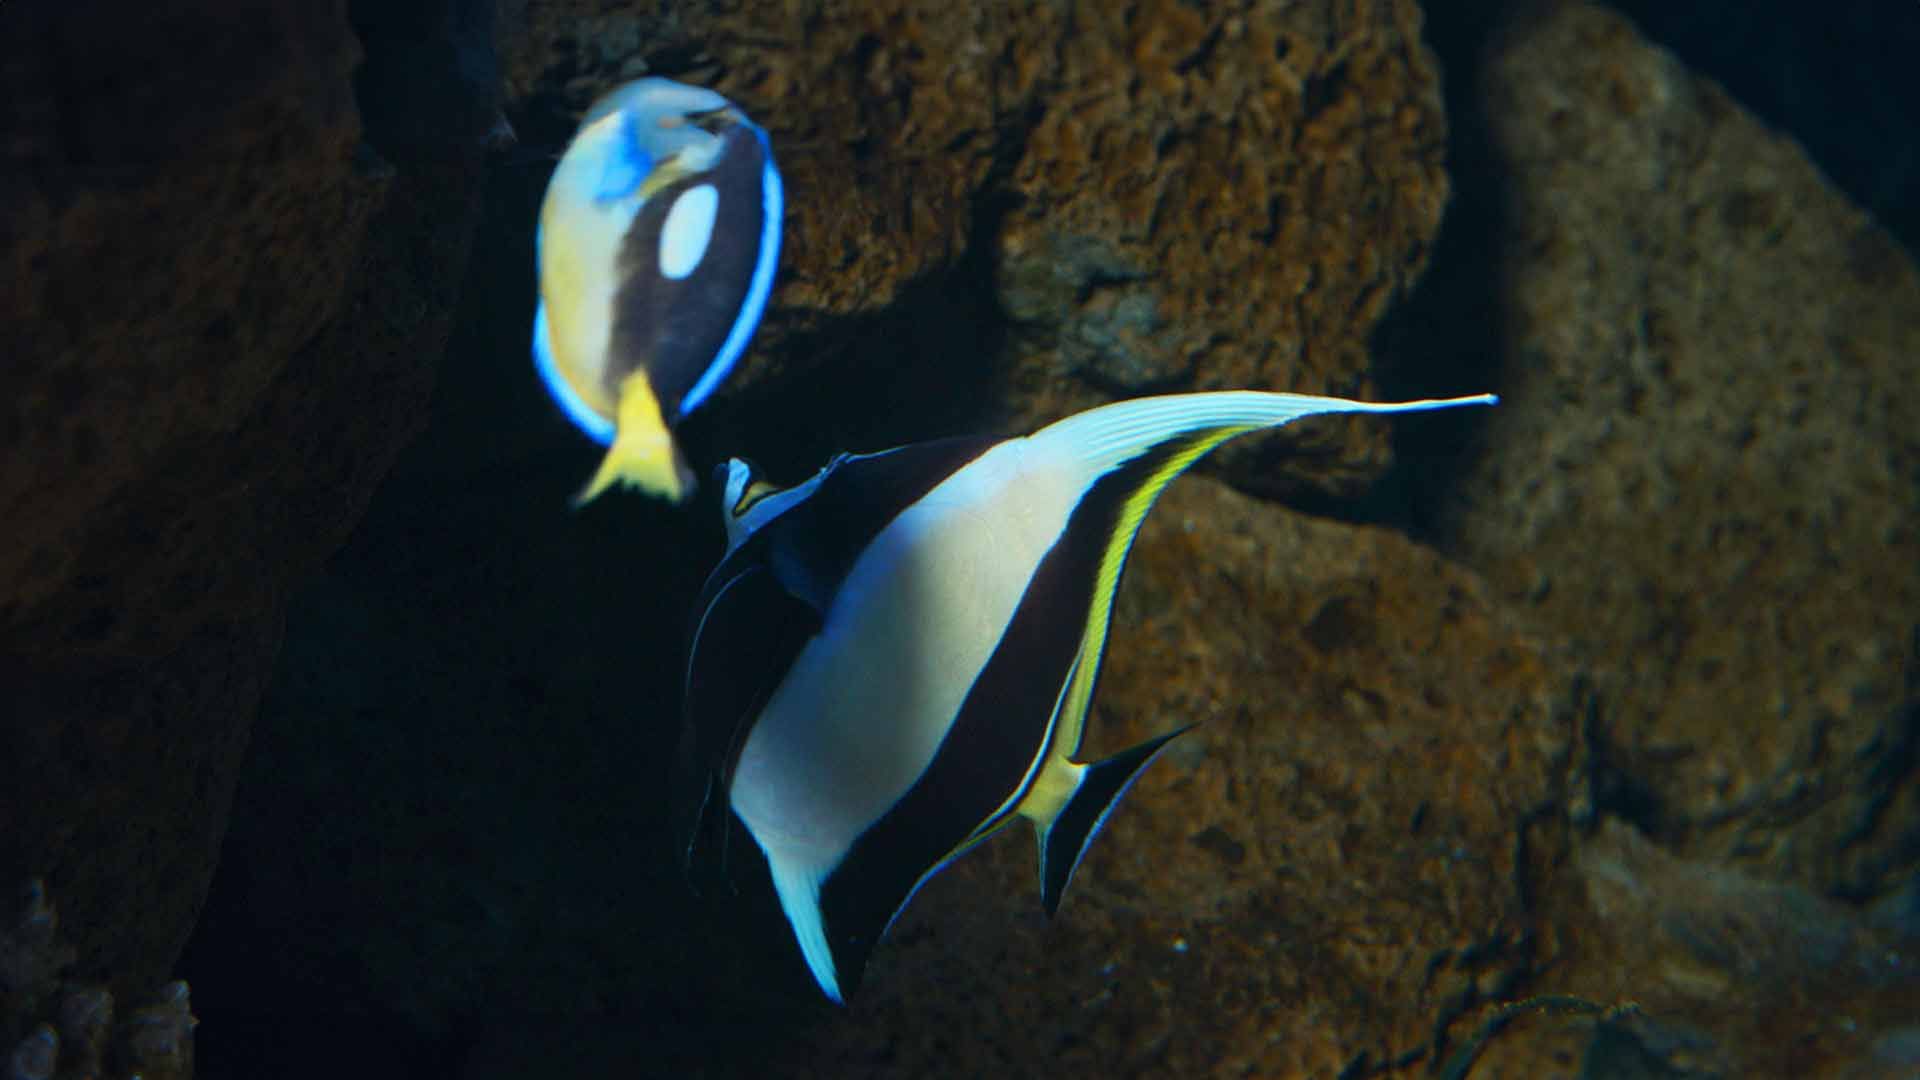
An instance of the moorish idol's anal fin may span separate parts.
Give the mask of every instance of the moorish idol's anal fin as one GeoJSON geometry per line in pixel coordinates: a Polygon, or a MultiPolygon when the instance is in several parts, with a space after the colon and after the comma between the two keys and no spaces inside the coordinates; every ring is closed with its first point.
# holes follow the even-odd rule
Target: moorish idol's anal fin
{"type": "Polygon", "coordinates": [[[1083,767],[1078,785],[1054,818],[1038,827],[1042,905],[1048,917],[1057,913],[1063,894],[1091,842],[1108,819],[1117,803],[1144,769],[1171,740],[1191,729],[1191,724],[1139,744],[1103,760],[1083,767]]]}

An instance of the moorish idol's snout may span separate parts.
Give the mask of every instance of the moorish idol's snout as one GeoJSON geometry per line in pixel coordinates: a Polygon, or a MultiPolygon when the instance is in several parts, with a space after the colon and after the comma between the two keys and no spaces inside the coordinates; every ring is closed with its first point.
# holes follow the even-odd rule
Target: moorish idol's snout
{"type": "Polygon", "coordinates": [[[1130,783],[1177,731],[1096,762],[1076,761],[1122,571],[1139,525],[1162,489],[1195,461],[1229,438],[1320,413],[1409,411],[1494,402],[1491,395],[1386,405],[1279,393],[1223,392],[1145,398],[1095,408],[1020,439],[961,438],[839,458],[798,487],[773,489],[737,460],[723,474],[729,549],[699,600],[686,680],[683,761],[694,781],[686,859],[719,852],[736,816],[766,857],[775,891],[809,968],[826,995],[837,1002],[857,984],[871,950],[922,883],[950,861],[1020,816],[1038,830],[1041,902],[1051,915],[1092,839],[1130,783]]]}
{"type": "Polygon", "coordinates": [[[609,451],[576,503],[583,503],[618,483],[676,500],[684,498],[693,482],[670,434],[675,425],[707,399],[738,362],[764,311],[778,258],[783,212],[782,184],[764,131],[715,91],[645,77],[613,91],[590,109],[549,182],[540,216],[537,245],[540,296],[532,347],[543,383],[572,421],[609,451]]]}

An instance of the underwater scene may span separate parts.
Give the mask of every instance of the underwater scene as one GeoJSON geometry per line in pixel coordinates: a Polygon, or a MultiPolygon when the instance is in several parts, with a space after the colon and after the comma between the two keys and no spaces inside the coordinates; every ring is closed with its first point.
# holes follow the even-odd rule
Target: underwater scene
{"type": "Polygon", "coordinates": [[[0,943],[0,1080],[1017,1077],[1621,1078],[1920,1078],[1920,7],[1911,0],[852,0],[185,0],[164,4],[0,0],[0,943]]]}

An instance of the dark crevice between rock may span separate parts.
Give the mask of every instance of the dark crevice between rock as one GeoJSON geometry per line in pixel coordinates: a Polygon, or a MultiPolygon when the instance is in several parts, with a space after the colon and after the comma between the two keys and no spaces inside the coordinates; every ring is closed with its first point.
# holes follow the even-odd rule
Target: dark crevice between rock
{"type": "Polygon", "coordinates": [[[349,4],[349,21],[364,47],[364,58],[353,79],[366,142],[383,157],[398,162],[448,157],[481,145],[503,145],[499,63],[494,38],[496,0],[354,0],[349,4]]]}
{"type": "Polygon", "coordinates": [[[1585,831],[1610,817],[1624,821],[1648,836],[1668,835],[1673,823],[1657,792],[1644,778],[1639,770],[1619,760],[1620,750],[1608,737],[1602,711],[1602,697],[1588,678],[1576,678],[1572,691],[1577,752],[1567,771],[1568,817],[1571,824],[1585,831]]]}
{"type": "MultiPolygon", "coordinates": [[[[1499,288],[1494,255],[1508,218],[1509,193],[1481,113],[1476,74],[1501,22],[1506,4],[1466,5],[1425,20],[1427,43],[1438,56],[1443,73],[1448,133],[1447,169],[1453,191],[1426,271],[1414,288],[1388,311],[1373,338],[1375,390],[1382,401],[1497,391],[1502,386],[1499,288]]],[[[1392,420],[1393,463],[1365,492],[1351,500],[1306,497],[1296,501],[1297,508],[1344,521],[1401,528],[1418,537],[1430,535],[1434,508],[1447,505],[1478,432],[1486,421],[1485,410],[1476,408],[1397,417],[1392,420]]]]}
{"type": "MultiPolygon", "coordinates": [[[[1663,0],[1616,0],[1615,5],[1692,70],[1722,83],[1740,104],[1799,141],[1839,188],[1874,216],[1911,252],[1920,240],[1920,67],[1910,60],[1920,49],[1920,7],[1900,0],[1841,0],[1833,5],[1769,4],[1764,14],[1743,3],[1668,4],[1663,0]]],[[[1426,40],[1441,61],[1449,133],[1447,166],[1454,190],[1427,270],[1416,287],[1390,311],[1375,335],[1375,378],[1383,400],[1501,390],[1503,384],[1500,291],[1495,255],[1509,219],[1507,183],[1488,136],[1475,79],[1483,57],[1506,23],[1540,6],[1543,0],[1504,0],[1435,10],[1425,21],[1426,40]]],[[[1288,502],[1299,509],[1340,520],[1400,527],[1423,539],[1433,536],[1435,508],[1451,505],[1486,418],[1481,410],[1458,410],[1394,420],[1394,464],[1363,495],[1351,500],[1306,495],[1288,502]]]]}
{"type": "MultiPolygon", "coordinates": [[[[883,312],[835,321],[821,330],[791,336],[780,344],[780,350],[809,358],[796,370],[754,383],[691,416],[678,431],[697,472],[729,457],[744,457],[769,467],[768,478],[780,484],[802,481],[839,452],[872,452],[907,443],[980,429],[991,422],[1005,324],[991,286],[991,246],[974,245],[958,263],[903,286],[895,303],[883,312]]],[[[974,230],[994,227],[1010,207],[990,202],[976,209],[974,230]]]]}
{"type": "Polygon", "coordinates": [[[1920,64],[1920,6],[1904,0],[1833,0],[1816,4],[1789,1],[1761,4],[1740,0],[1672,4],[1670,0],[1613,0],[1611,5],[1633,20],[1648,39],[1678,54],[1692,71],[1719,82],[1743,107],[1800,142],[1837,188],[1874,217],[1912,253],[1920,239],[1920,64]]]}
{"type": "MultiPolygon", "coordinates": [[[[1886,825],[1887,814],[1920,766],[1920,625],[1914,626],[1906,668],[1904,700],[1896,706],[1879,738],[1859,752],[1874,761],[1863,782],[1869,795],[1853,828],[1838,840],[1842,852],[1877,835],[1886,825]]],[[[1860,905],[1872,901],[1882,893],[1887,869],[1920,857],[1920,828],[1907,829],[1908,843],[1875,861],[1852,880],[1843,881],[1834,894],[1841,899],[1860,905]]]]}
{"type": "MultiPolygon", "coordinates": [[[[353,79],[364,139],[354,160],[358,176],[377,181],[380,200],[358,275],[357,330],[341,333],[330,327],[306,352],[312,364],[327,364],[331,349],[390,350],[395,381],[445,341],[446,317],[457,301],[478,210],[484,154],[501,143],[499,73],[492,34],[495,5],[489,0],[354,0],[348,17],[365,53],[353,79]]],[[[251,764],[243,773],[226,842],[193,935],[176,968],[195,988],[197,1075],[209,1077],[449,1076],[458,1073],[470,1031],[425,1029],[414,1020],[376,1006],[347,950],[333,943],[338,932],[324,900],[301,912],[260,907],[255,882],[257,843],[286,844],[286,833],[303,831],[301,822],[269,821],[260,828],[260,808],[244,797],[248,784],[277,784],[251,764]]],[[[345,468],[353,464],[344,442],[363,436],[355,427],[329,431],[317,457],[345,468]]],[[[317,882],[338,879],[338,854],[316,847],[310,857],[336,863],[312,867],[317,882]]],[[[365,790],[332,792],[335,813],[352,817],[365,790]]],[[[402,400],[418,395],[412,386],[393,389],[402,400]]],[[[296,616],[289,620],[293,637],[303,632],[296,616]]],[[[255,727],[255,744],[274,735],[255,727]]]]}
{"type": "Polygon", "coordinates": [[[1001,126],[988,173],[971,208],[965,253],[953,264],[907,284],[885,312],[834,321],[821,330],[785,339],[776,348],[810,359],[787,367],[794,373],[758,382],[689,418],[679,432],[693,460],[707,465],[736,455],[773,466],[768,478],[781,483],[801,481],[839,452],[872,452],[911,442],[1006,427],[1000,406],[1011,325],[998,297],[995,278],[997,238],[1008,216],[1019,208],[1019,198],[1005,183],[1041,113],[1037,106],[1001,126]]]}

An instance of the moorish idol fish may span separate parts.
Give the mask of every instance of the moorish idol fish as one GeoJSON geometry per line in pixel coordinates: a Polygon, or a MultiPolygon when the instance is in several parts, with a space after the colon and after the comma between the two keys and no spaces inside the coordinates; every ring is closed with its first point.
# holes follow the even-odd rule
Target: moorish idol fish
{"type": "Polygon", "coordinates": [[[1173,479],[1226,439],[1317,414],[1402,412],[1495,402],[1491,395],[1384,405],[1293,394],[1240,391],[1149,397],[1098,407],[1016,439],[956,438],[834,459],[810,480],[785,490],[763,483],[737,458],[720,469],[729,548],[697,603],[685,689],[683,851],[689,865],[724,850],[736,816],[765,856],[778,899],[816,983],[836,1003],[858,983],[871,950],[928,877],[1018,817],[1038,830],[1040,901],[1051,916],[1092,839],[1136,776],[1183,727],[1099,761],[1076,761],[1126,557],[1146,512],[1173,479]]]}
{"type": "Polygon", "coordinates": [[[533,350],[541,379],[571,421],[609,451],[576,506],[621,482],[678,501],[692,489],[691,475],[674,444],[671,429],[709,397],[738,361],[764,313],[782,240],[783,188],[765,132],[718,92],[652,77],[631,81],[592,106],[549,181],[541,211],[537,243],[540,299],[533,332],[533,350]]]}

